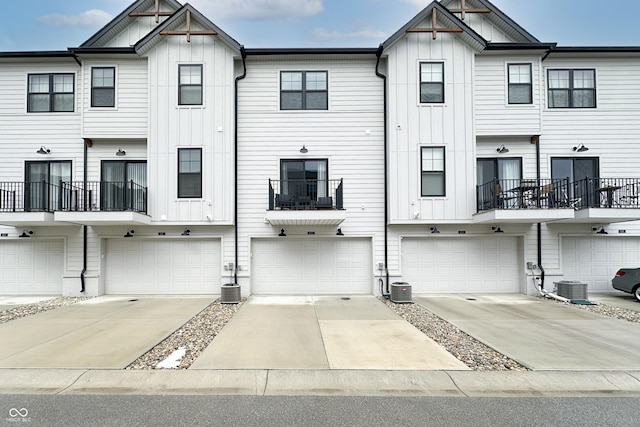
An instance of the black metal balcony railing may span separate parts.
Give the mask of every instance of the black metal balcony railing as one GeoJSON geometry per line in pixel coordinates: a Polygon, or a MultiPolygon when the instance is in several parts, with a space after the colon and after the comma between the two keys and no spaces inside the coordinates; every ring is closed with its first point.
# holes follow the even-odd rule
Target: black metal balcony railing
{"type": "Polygon", "coordinates": [[[61,184],[61,202],[62,210],[71,211],[106,211],[115,212],[130,211],[143,213],[147,213],[147,188],[140,185],[132,181],[116,181],[114,182],[102,181],[96,182],[87,182],[85,187],[84,182],[65,182],[61,184]]]}
{"type": "Polygon", "coordinates": [[[0,212],[44,212],[67,211],[131,211],[147,213],[147,188],[131,182],[88,182],[85,189],[83,182],[62,182],[55,184],[43,182],[0,182],[0,212]]]}
{"type": "Polygon", "coordinates": [[[587,178],[572,182],[566,179],[495,179],[489,182],[477,186],[477,212],[495,209],[524,209],[531,208],[546,209],[569,208],[577,209],[592,208],[640,208],[640,178],[587,178]]]}
{"type": "Polygon", "coordinates": [[[269,210],[298,209],[298,210],[307,209],[313,210],[324,209],[335,209],[339,210],[343,209],[343,179],[331,180],[283,180],[279,181],[269,179],[269,210]]]}

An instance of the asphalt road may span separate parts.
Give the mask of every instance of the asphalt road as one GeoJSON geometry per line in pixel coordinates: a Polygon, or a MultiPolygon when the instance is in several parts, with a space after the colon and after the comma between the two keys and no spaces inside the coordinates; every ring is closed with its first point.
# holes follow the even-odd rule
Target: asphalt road
{"type": "Polygon", "coordinates": [[[96,395],[59,396],[43,395],[0,395],[0,426],[161,426],[302,426],[306,427],[323,426],[442,426],[563,426],[637,426],[640,418],[640,398],[514,398],[370,397],[257,397],[235,396],[164,396],[96,395]]]}

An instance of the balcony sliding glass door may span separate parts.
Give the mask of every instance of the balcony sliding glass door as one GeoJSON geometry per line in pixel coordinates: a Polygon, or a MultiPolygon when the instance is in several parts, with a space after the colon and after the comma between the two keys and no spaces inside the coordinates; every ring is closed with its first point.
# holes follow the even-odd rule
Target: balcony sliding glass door
{"type": "Polygon", "coordinates": [[[24,204],[25,211],[45,211],[52,212],[59,208],[60,194],[60,182],[71,181],[71,161],[34,161],[25,163],[24,204]]]}
{"type": "Polygon", "coordinates": [[[108,211],[125,211],[129,210],[138,211],[144,211],[145,203],[146,171],[146,161],[102,161],[102,167],[101,190],[100,200],[101,206],[101,210],[108,211]]]}

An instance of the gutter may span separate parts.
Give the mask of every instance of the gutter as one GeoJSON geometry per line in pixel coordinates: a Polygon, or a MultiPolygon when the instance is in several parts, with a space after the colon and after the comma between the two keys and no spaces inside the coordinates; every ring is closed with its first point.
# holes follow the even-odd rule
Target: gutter
{"type": "Polygon", "coordinates": [[[385,46],[381,43],[376,53],[377,60],[375,72],[377,77],[381,78],[383,81],[383,120],[384,128],[383,132],[384,146],[384,264],[386,283],[386,287],[384,292],[382,292],[382,285],[380,290],[383,296],[387,297],[390,295],[389,282],[388,255],[388,153],[388,135],[387,126],[388,122],[387,99],[387,76],[383,74],[379,71],[380,60],[385,46]]]}
{"type": "Polygon", "coordinates": [[[235,78],[234,107],[234,206],[234,222],[235,244],[234,277],[234,283],[238,285],[238,277],[237,277],[239,253],[238,232],[238,85],[239,81],[245,78],[247,73],[246,60],[247,54],[244,46],[240,46],[240,50],[243,68],[243,73],[235,78]]]}

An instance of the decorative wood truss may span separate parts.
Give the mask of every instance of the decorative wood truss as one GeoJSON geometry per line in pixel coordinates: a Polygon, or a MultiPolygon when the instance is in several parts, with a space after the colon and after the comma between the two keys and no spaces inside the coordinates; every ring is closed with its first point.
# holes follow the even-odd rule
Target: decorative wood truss
{"type": "Polygon", "coordinates": [[[465,20],[466,14],[467,13],[490,13],[492,12],[488,9],[484,9],[468,8],[466,6],[466,0],[460,0],[460,8],[458,9],[449,9],[450,12],[455,13],[460,13],[461,15],[461,20],[465,20]]]}
{"type": "Polygon", "coordinates": [[[439,32],[460,33],[464,31],[460,28],[456,27],[457,28],[448,28],[444,27],[438,28],[437,25],[437,9],[434,8],[432,11],[431,20],[431,28],[423,28],[421,27],[411,28],[407,30],[407,33],[432,33],[432,39],[435,40],[437,39],[437,33],[439,32]]]}
{"type": "Polygon", "coordinates": [[[155,11],[151,12],[133,12],[128,15],[131,17],[137,17],[154,16],[155,18],[155,22],[159,24],[159,17],[162,16],[169,16],[173,15],[173,12],[161,12],[160,9],[159,0],[155,0],[155,11]]]}
{"type": "Polygon", "coordinates": [[[166,36],[179,35],[186,35],[187,42],[191,42],[191,35],[209,35],[214,36],[219,34],[215,31],[211,30],[191,30],[191,12],[187,9],[186,16],[186,30],[182,31],[178,30],[165,30],[160,32],[160,35],[166,36]]]}

